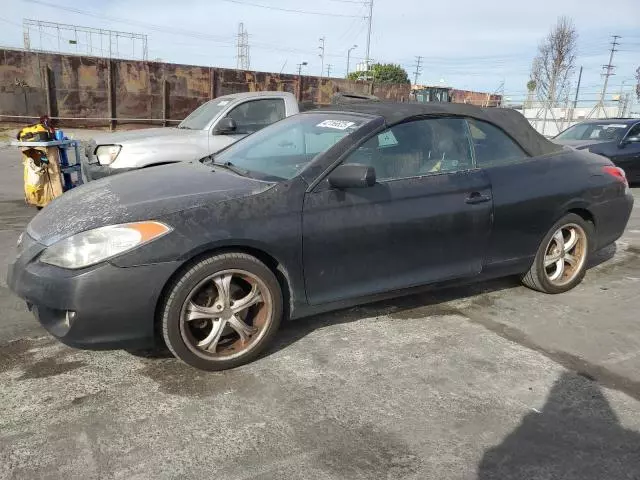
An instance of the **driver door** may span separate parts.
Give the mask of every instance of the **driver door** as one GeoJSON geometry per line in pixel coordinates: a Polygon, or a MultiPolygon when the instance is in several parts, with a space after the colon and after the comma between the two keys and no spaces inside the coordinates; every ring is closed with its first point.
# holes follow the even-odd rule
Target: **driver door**
{"type": "Polygon", "coordinates": [[[371,138],[342,162],[372,165],[377,172],[377,182],[373,187],[339,190],[331,187],[326,178],[305,196],[303,215],[303,257],[306,289],[310,304],[322,304],[455,278],[476,275],[481,271],[491,225],[492,200],[490,183],[486,174],[474,166],[465,120],[457,118],[431,118],[397,125],[371,138]]]}

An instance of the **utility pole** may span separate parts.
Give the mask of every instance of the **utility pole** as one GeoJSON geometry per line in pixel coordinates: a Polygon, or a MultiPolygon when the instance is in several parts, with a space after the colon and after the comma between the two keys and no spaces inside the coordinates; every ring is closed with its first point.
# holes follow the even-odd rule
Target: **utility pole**
{"type": "Polygon", "coordinates": [[[583,66],[580,67],[580,68],[578,80],[576,90],[575,96],[573,104],[573,108],[571,108],[569,115],[569,120],[568,124],[570,127],[573,122],[573,119],[575,111],[576,110],[578,101],[580,88],[581,84],[581,79],[583,71],[583,66]]]}
{"type": "Polygon", "coordinates": [[[613,70],[615,67],[612,63],[614,54],[617,50],[615,47],[619,45],[616,39],[622,38],[618,35],[613,35],[612,38],[613,38],[609,61],[608,64],[603,66],[605,73],[601,74],[604,76],[604,81],[603,88],[601,93],[599,102],[593,108],[588,117],[589,118],[601,108],[606,117],[606,112],[604,104],[608,83],[609,77],[614,75],[613,70]]]}
{"type": "Polygon", "coordinates": [[[414,73],[414,85],[417,85],[419,76],[421,74],[422,70],[421,64],[423,56],[416,56],[416,66],[415,64],[416,69],[414,73]]]}
{"type": "Polygon", "coordinates": [[[322,79],[324,68],[325,48],[325,43],[326,39],[324,36],[319,39],[320,44],[319,48],[320,52],[319,57],[321,58],[321,62],[320,79],[322,79]]]}
{"type": "Polygon", "coordinates": [[[583,71],[583,66],[581,66],[580,69],[579,74],[576,91],[574,100],[573,109],[576,109],[578,101],[580,88],[581,84],[581,79],[583,71]]]}
{"type": "Polygon", "coordinates": [[[367,72],[369,71],[370,55],[370,47],[372,27],[373,0],[369,0],[369,7],[368,24],[367,43],[366,45],[365,64],[367,72]]]}
{"type": "Polygon", "coordinates": [[[331,76],[331,72],[332,66],[333,65],[329,64],[327,66],[327,77],[330,77],[331,76]]]}

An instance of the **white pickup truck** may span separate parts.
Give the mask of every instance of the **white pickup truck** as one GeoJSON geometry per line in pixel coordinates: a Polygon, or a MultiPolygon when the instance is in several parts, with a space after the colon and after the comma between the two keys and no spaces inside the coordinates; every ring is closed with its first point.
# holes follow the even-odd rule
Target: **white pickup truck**
{"type": "Polygon", "coordinates": [[[286,117],[299,113],[298,102],[293,94],[285,92],[273,92],[269,91],[232,94],[216,98],[200,106],[176,127],[168,128],[153,128],[111,133],[97,136],[87,144],[83,161],[83,170],[88,181],[129,170],[180,161],[199,159],[216,152],[237,141],[245,136],[286,117]]]}

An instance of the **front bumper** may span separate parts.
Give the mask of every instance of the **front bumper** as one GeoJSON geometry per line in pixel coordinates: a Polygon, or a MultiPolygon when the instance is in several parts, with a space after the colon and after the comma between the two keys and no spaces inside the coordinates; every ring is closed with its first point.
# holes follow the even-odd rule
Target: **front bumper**
{"type": "Polygon", "coordinates": [[[36,259],[45,247],[29,238],[24,239],[27,244],[9,266],[7,281],[10,289],[25,300],[42,326],[63,343],[73,347],[88,349],[143,348],[154,345],[154,320],[156,306],[164,286],[179,266],[178,262],[171,262],[124,268],[105,263],[85,269],[73,271],[41,263],[36,259]]]}

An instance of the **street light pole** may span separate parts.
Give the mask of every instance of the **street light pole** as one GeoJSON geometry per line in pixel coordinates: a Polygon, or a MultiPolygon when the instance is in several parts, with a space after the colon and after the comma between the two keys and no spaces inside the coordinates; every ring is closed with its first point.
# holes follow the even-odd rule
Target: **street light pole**
{"type": "Polygon", "coordinates": [[[357,45],[353,45],[352,47],[348,49],[347,62],[347,66],[346,75],[348,78],[350,66],[350,55],[351,51],[358,47],[357,45]]]}
{"type": "Polygon", "coordinates": [[[298,67],[298,76],[301,76],[302,67],[308,65],[308,62],[305,61],[297,65],[298,67]]]}

